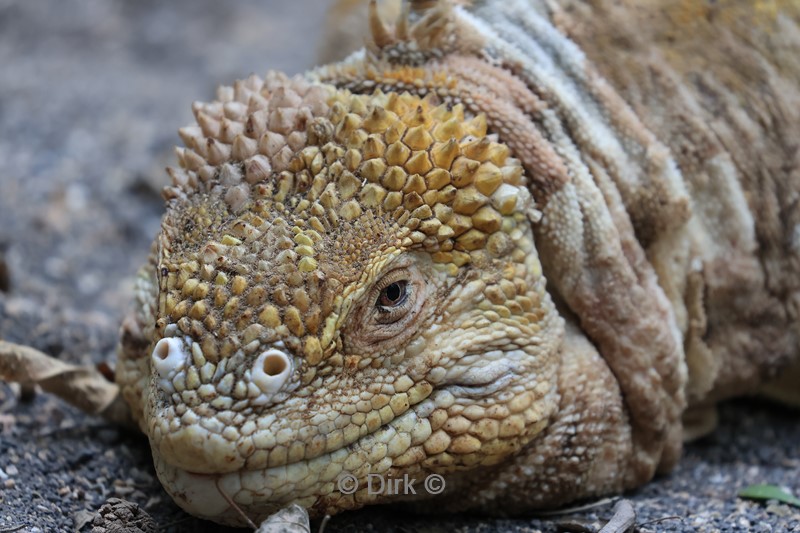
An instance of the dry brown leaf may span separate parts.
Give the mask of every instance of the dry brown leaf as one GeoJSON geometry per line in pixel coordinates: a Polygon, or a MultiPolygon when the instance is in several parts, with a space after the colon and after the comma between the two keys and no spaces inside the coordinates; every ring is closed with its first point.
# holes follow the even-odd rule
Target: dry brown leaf
{"type": "Polygon", "coordinates": [[[272,515],[262,522],[255,533],[276,533],[280,532],[297,533],[310,533],[309,515],[306,509],[296,504],[291,504],[272,515]]]}
{"type": "Polygon", "coordinates": [[[33,348],[0,340],[0,378],[6,381],[38,385],[45,391],[56,395],[73,405],[88,413],[100,416],[116,424],[134,426],[128,406],[122,398],[119,386],[108,380],[98,368],[93,366],[79,366],[64,362],[49,356],[33,348]]]}

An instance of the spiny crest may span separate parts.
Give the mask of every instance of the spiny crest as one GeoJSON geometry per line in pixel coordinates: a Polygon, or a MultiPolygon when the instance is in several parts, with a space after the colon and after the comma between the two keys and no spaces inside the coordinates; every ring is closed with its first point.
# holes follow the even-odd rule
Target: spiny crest
{"type": "Polygon", "coordinates": [[[264,181],[273,174],[286,170],[294,154],[307,145],[308,137],[325,133],[314,125],[314,119],[326,115],[328,110],[327,100],[335,89],[327,85],[311,83],[299,76],[290,79],[282,73],[270,71],[264,80],[254,75],[233,85],[218,88],[217,100],[210,103],[195,102],[192,107],[197,124],[178,130],[186,148],[176,148],[180,168],[167,168],[173,184],[162,191],[165,199],[181,198],[198,191],[208,190],[220,183],[231,188],[226,199],[232,208],[241,208],[247,201],[247,185],[264,181]]]}
{"type": "Polygon", "coordinates": [[[499,231],[505,218],[515,213],[518,201],[524,194],[522,184],[522,168],[517,160],[510,157],[508,148],[487,134],[485,116],[466,117],[463,106],[434,105],[436,96],[421,98],[409,94],[383,93],[379,91],[370,96],[337,93],[332,102],[329,118],[335,125],[334,138],[345,155],[340,165],[332,164],[329,168],[332,177],[339,176],[339,187],[331,187],[327,203],[339,207],[339,215],[349,219],[357,217],[363,208],[380,216],[389,215],[397,222],[400,245],[405,248],[420,248],[432,253],[435,261],[460,266],[469,261],[469,252],[489,245],[493,254],[504,255],[506,246],[499,245],[503,237],[493,235],[499,231]],[[355,194],[355,187],[358,191],[357,201],[346,200],[355,194]]]}
{"type": "Polygon", "coordinates": [[[368,51],[375,56],[385,59],[390,62],[411,65],[420,65],[433,56],[440,55],[451,49],[456,39],[451,2],[432,0],[415,0],[410,2],[403,2],[403,7],[394,26],[387,26],[380,17],[376,0],[370,0],[368,20],[371,39],[367,44],[368,51]]]}
{"type": "Polygon", "coordinates": [[[387,26],[381,19],[375,2],[371,2],[368,21],[371,37],[364,50],[353,54],[341,62],[320,67],[308,73],[309,78],[324,83],[332,82],[339,88],[363,95],[378,90],[385,92],[409,93],[421,96],[432,93],[437,95],[441,101],[458,102],[463,95],[458,87],[459,81],[444,65],[443,60],[452,54],[480,57],[484,54],[484,38],[465,22],[459,11],[459,6],[467,2],[458,0],[422,0],[404,3],[404,8],[393,26],[387,26]]]}
{"type": "MultiPolygon", "coordinates": [[[[177,150],[182,169],[170,169],[174,184],[164,194],[185,199],[189,193],[204,191],[221,195],[232,215],[243,214],[230,231],[253,242],[260,233],[259,226],[282,214],[290,223],[323,234],[370,211],[379,217],[389,213],[401,229],[396,235],[403,247],[422,246],[444,262],[451,250],[466,252],[483,247],[503,219],[515,210],[523,172],[517,160],[509,157],[509,149],[487,133],[485,116],[465,117],[463,106],[437,105],[435,94],[422,99],[414,95],[376,92],[371,95],[355,95],[297,78],[290,80],[280,73],[269,73],[265,82],[254,76],[218,91],[219,101],[193,105],[198,125],[180,130],[188,148],[177,150]]],[[[198,212],[196,227],[210,228],[214,222],[198,212]]],[[[308,259],[297,267],[304,271],[312,271],[316,261],[308,259]]],[[[376,225],[366,220],[361,223],[362,230],[376,225]]]]}

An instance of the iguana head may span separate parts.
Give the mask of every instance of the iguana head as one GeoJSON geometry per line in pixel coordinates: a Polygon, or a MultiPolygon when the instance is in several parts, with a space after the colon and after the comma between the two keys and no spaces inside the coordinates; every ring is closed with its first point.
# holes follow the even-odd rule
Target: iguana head
{"type": "Polygon", "coordinates": [[[196,515],[220,517],[228,506],[219,488],[247,511],[263,517],[292,500],[319,512],[354,508],[379,498],[363,489],[348,495],[337,491],[336,480],[345,473],[362,480],[371,472],[394,478],[404,473],[449,472],[500,462],[541,432],[555,407],[556,334],[551,333],[562,325],[547,294],[528,219],[536,213],[519,161],[487,129],[483,115],[471,116],[462,105],[440,104],[435,94],[424,98],[404,93],[357,95],[326,85],[270,74],[265,82],[255,77],[220,90],[218,102],[193,106],[198,125],[180,130],[187,148],[177,150],[181,168],[170,170],[174,184],[165,191],[169,206],[158,241],[158,308],[143,424],[150,438],[161,480],[179,503],[196,515]]]}

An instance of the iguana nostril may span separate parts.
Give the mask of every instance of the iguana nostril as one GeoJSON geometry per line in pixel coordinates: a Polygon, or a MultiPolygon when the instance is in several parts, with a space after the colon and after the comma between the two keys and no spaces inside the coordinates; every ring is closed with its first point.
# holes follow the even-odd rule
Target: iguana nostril
{"type": "Polygon", "coordinates": [[[266,374],[270,376],[277,376],[286,369],[287,365],[285,357],[277,354],[270,354],[265,357],[263,364],[263,369],[266,374]]]}
{"type": "Polygon", "coordinates": [[[184,349],[182,340],[175,338],[163,338],[156,343],[151,358],[154,367],[160,376],[164,378],[168,377],[170,373],[180,370],[184,365],[186,361],[186,353],[184,349]]]}
{"type": "Polygon", "coordinates": [[[154,356],[159,358],[159,359],[163,360],[167,358],[170,352],[169,347],[169,343],[163,339],[157,343],[154,349],[154,356]]]}
{"type": "Polygon", "coordinates": [[[283,386],[291,372],[291,361],[285,352],[275,349],[270,349],[260,354],[256,360],[252,372],[252,379],[256,386],[265,393],[270,394],[277,392],[283,386]]]}

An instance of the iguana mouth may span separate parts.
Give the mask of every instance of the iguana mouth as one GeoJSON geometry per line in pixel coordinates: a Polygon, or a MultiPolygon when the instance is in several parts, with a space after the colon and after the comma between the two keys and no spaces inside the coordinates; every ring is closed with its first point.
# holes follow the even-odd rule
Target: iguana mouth
{"type": "Polygon", "coordinates": [[[412,466],[426,457],[413,451],[432,434],[427,418],[435,407],[433,400],[427,399],[409,408],[406,412],[353,442],[334,450],[313,458],[261,469],[243,469],[226,473],[197,473],[171,464],[152,446],[153,455],[157,473],[164,487],[183,509],[197,516],[213,518],[234,525],[243,525],[241,515],[229,505],[229,498],[254,521],[261,516],[266,516],[292,502],[311,508],[319,498],[330,498],[343,510],[359,506],[352,496],[338,491],[337,480],[346,474],[360,479],[371,473],[384,473],[394,466],[412,466]],[[249,509],[257,512],[259,517],[250,517],[249,509]]]}
{"type": "Polygon", "coordinates": [[[410,431],[417,422],[412,420],[409,427],[405,417],[417,410],[423,419],[430,408],[420,406],[433,392],[433,386],[424,380],[412,385],[407,379],[402,388],[393,394],[376,395],[377,400],[366,401],[351,393],[344,395],[334,403],[340,407],[337,411],[330,411],[330,400],[321,397],[293,398],[266,411],[255,406],[243,412],[207,412],[202,405],[196,408],[180,404],[170,405],[151,414],[148,420],[148,431],[153,449],[157,450],[164,462],[188,472],[216,475],[290,465],[309,461],[355,445],[361,440],[393,426],[401,430],[410,431]]]}

